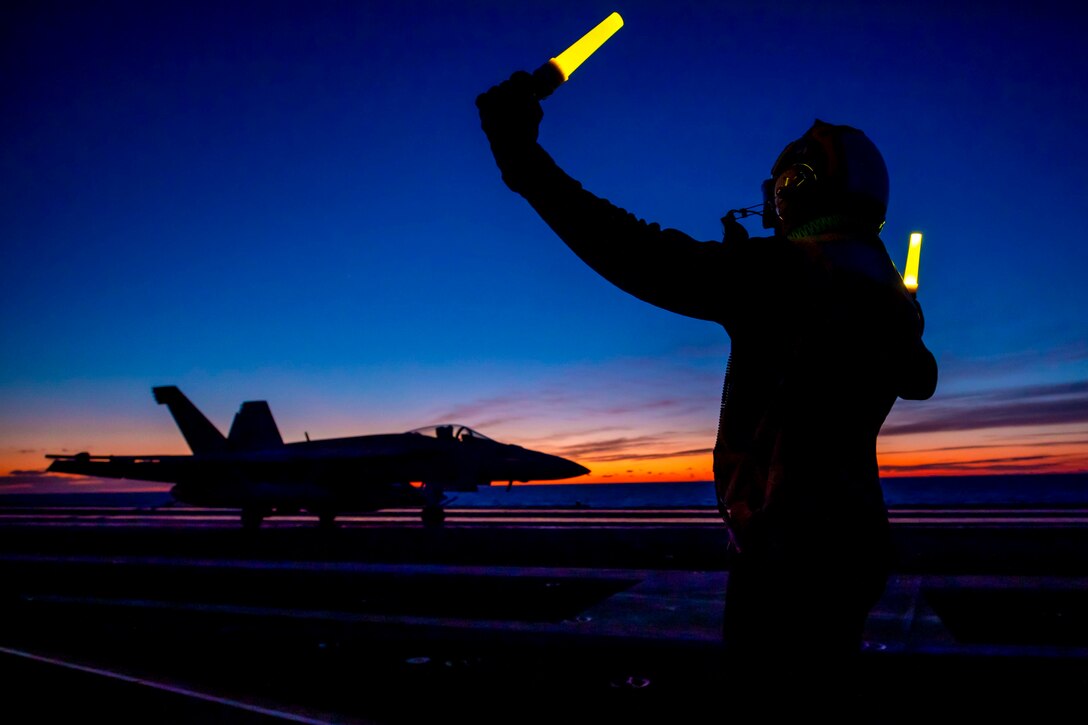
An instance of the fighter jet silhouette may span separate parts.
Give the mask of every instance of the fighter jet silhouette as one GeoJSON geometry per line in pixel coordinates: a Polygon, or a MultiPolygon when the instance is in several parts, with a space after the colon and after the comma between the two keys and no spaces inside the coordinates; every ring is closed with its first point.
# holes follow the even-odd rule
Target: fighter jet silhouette
{"type": "Polygon", "coordinates": [[[443,519],[447,492],[473,491],[482,485],[564,479],[584,475],[590,470],[572,461],[515,445],[497,442],[463,425],[445,424],[399,433],[284,443],[266,400],[243,403],[226,438],[175,385],[152,388],[156,402],[167,405],[193,455],[101,456],[84,452],[73,455],[48,454],[50,472],[173,483],[171,494],[176,501],[198,506],[240,509],[242,526],[257,529],[266,516],[305,513],[316,515],[322,526],[333,526],[338,514],[419,505],[424,524],[439,524],[443,519]]]}

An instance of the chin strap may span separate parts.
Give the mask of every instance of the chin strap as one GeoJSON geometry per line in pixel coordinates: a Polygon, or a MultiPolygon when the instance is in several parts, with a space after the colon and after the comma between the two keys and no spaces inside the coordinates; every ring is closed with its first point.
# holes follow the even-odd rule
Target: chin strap
{"type": "Polygon", "coordinates": [[[874,233],[878,234],[883,224],[875,229],[871,223],[861,221],[854,217],[843,215],[832,215],[812,220],[801,225],[787,234],[787,238],[791,240],[797,240],[811,237],[830,232],[860,232],[868,234],[874,233]]]}

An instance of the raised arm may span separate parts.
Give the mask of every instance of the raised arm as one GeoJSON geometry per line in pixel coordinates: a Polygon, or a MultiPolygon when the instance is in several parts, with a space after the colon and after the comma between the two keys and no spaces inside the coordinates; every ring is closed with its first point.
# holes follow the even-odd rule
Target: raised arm
{"type": "Polygon", "coordinates": [[[566,174],[537,142],[538,128],[544,112],[534,94],[531,75],[518,71],[507,81],[479,96],[476,102],[492,151],[507,187],[524,197],[556,234],[588,265],[618,287],[640,299],[673,312],[697,318],[720,320],[731,289],[723,246],[717,242],[699,242],[684,233],[647,222],[582,188],[581,184],[566,174]]]}

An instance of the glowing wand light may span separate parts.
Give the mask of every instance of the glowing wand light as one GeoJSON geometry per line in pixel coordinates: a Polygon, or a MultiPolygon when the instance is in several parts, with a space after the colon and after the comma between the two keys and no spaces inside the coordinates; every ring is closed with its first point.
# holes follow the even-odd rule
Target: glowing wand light
{"type": "Polygon", "coordinates": [[[906,287],[912,294],[916,293],[918,286],[918,274],[922,237],[921,233],[915,232],[910,234],[907,261],[903,280],[906,287]]]}
{"type": "Polygon", "coordinates": [[[537,87],[536,96],[540,99],[544,99],[569,78],[572,73],[589,57],[597,50],[619,29],[623,26],[623,21],[618,12],[613,12],[595,27],[559,55],[538,68],[533,74],[537,87]]]}

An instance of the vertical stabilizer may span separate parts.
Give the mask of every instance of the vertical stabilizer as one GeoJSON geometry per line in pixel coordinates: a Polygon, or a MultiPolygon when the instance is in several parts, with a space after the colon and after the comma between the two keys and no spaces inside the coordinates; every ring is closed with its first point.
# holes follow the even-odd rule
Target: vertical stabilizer
{"type": "Polygon", "coordinates": [[[176,386],[153,387],[152,392],[157,403],[167,405],[187,443],[194,454],[222,453],[226,451],[227,441],[219,430],[200,412],[176,386]]]}
{"type": "Polygon", "coordinates": [[[228,437],[228,448],[233,451],[254,451],[282,447],[283,440],[266,401],[252,401],[243,403],[239,411],[235,416],[228,437]]]}

